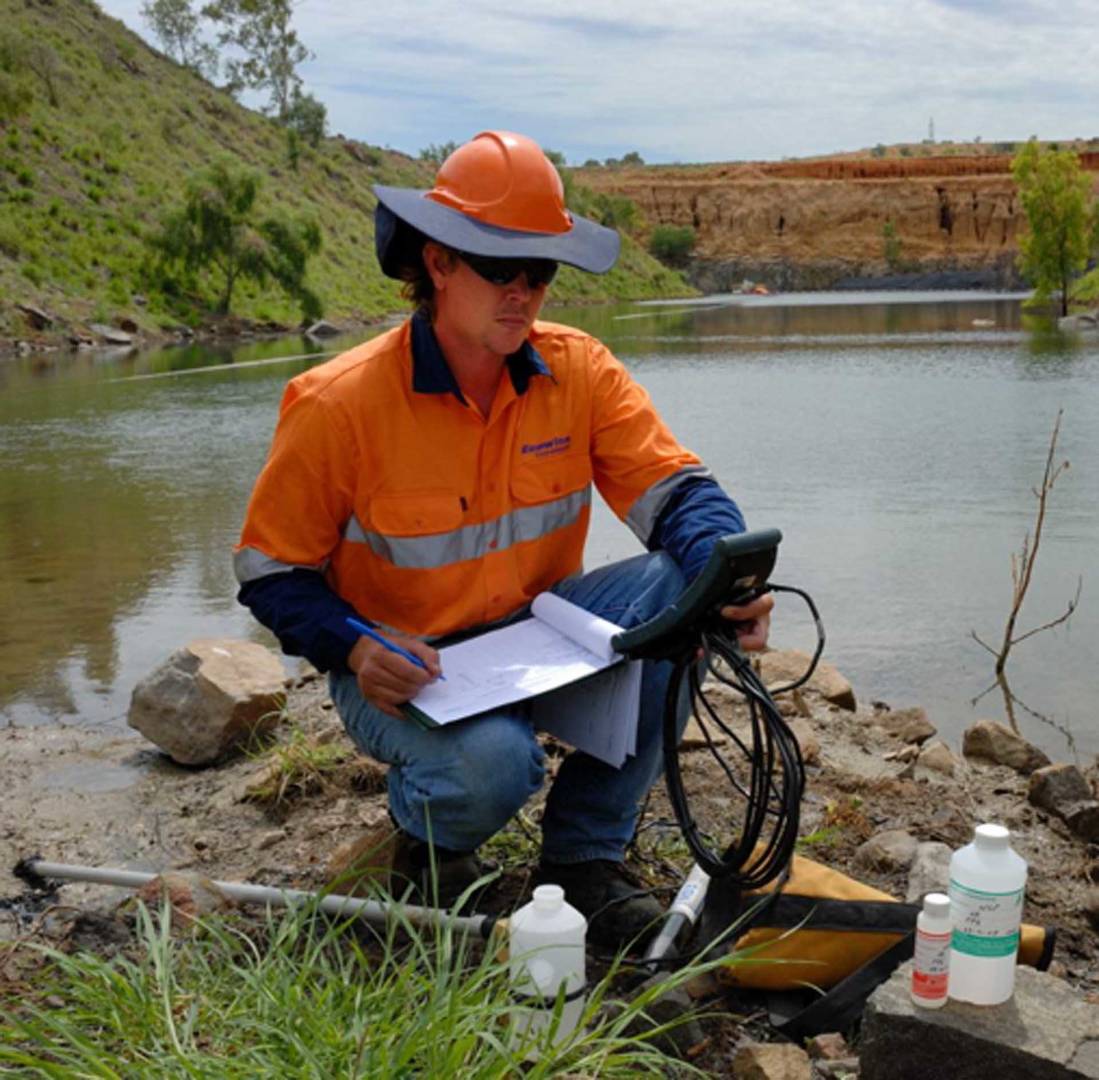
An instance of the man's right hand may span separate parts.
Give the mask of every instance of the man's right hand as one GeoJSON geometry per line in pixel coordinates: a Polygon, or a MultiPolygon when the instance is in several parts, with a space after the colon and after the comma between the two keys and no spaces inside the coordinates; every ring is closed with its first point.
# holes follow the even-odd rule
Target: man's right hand
{"type": "Polygon", "coordinates": [[[411,699],[425,685],[435,680],[441,673],[438,651],[416,638],[393,634],[386,637],[424,661],[427,671],[368,637],[360,636],[348,658],[348,666],[356,678],[359,689],[365,699],[386,714],[396,717],[401,715],[398,706],[411,699]]]}

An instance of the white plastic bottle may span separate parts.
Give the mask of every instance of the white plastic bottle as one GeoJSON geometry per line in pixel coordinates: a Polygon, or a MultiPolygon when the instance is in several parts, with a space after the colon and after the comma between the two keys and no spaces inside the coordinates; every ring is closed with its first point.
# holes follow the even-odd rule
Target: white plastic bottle
{"type": "Polygon", "coordinates": [[[1001,825],[983,824],[976,827],[973,841],[953,854],[951,861],[949,893],[953,925],[950,962],[949,998],[981,1005],[993,1005],[1008,1001],[1013,991],[1027,868],[1026,862],[1009,846],[1009,831],[1001,825]]]}
{"type": "Polygon", "coordinates": [[[917,918],[911,989],[911,998],[916,1005],[927,1008],[941,1008],[947,1001],[952,928],[950,897],[941,893],[929,893],[924,897],[922,909],[917,918]]]}
{"type": "Polygon", "coordinates": [[[518,1005],[515,1016],[517,1037],[535,1036],[550,1025],[559,989],[564,986],[565,1000],[555,1042],[559,1043],[569,1036],[576,1027],[583,1012],[586,986],[586,966],[585,943],[587,924],[583,915],[565,901],[563,888],[552,883],[535,887],[532,900],[509,919],[509,970],[518,1005]]]}

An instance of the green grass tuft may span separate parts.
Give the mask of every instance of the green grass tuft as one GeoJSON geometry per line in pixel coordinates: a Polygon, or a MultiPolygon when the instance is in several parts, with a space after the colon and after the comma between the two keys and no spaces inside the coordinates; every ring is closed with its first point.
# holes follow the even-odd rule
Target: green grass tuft
{"type": "Polygon", "coordinates": [[[225,916],[207,919],[187,933],[173,937],[168,909],[153,913],[139,905],[135,946],[114,958],[49,950],[34,990],[0,1020],[0,1072],[10,1067],[22,1076],[146,1079],[198,1078],[462,1076],[464,1080],[479,1078],[585,1076],[622,1077],[702,1075],[687,1063],[666,1056],[655,1042],[670,1029],[646,1019],[654,998],[717,964],[682,970],[623,1004],[611,1004],[622,970],[616,966],[590,990],[581,1028],[558,1047],[551,1046],[552,1027],[536,1041],[519,1042],[509,1027],[514,1008],[505,961],[449,924],[419,931],[397,915],[383,931],[337,925],[310,909],[270,914],[259,924],[225,916]]]}

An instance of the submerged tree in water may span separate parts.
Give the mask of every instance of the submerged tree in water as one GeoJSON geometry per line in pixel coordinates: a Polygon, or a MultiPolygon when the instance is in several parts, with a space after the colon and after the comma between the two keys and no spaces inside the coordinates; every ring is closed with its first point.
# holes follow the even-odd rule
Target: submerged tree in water
{"type": "Polygon", "coordinates": [[[1091,198],[1091,182],[1075,153],[1067,150],[1044,149],[1033,139],[1024,145],[1012,162],[1012,173],[1018,187],[1029,229],[1020,239],[1020,269],[1034,285],[1036,298],[1043,299],[1059,294],[1061,315],[1067,314],[1069,289],[1073,279],[1085,267],[1094,242],[1097,214],[1091,198]]]}

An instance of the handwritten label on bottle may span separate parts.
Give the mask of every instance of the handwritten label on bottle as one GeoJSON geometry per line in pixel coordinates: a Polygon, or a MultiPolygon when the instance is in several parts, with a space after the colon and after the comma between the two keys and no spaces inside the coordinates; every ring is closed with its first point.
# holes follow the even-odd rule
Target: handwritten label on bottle
{"type": "Polygon", "coordinates": [[[1012,955],[1017,951],[1020,938],[1019,930],[1023,903],[1023,888],[998,894],[966,887],[951,879],[949,890],[953,923],[952,947],[955,951],[977,957],[994,958],[1012,955]]]}

